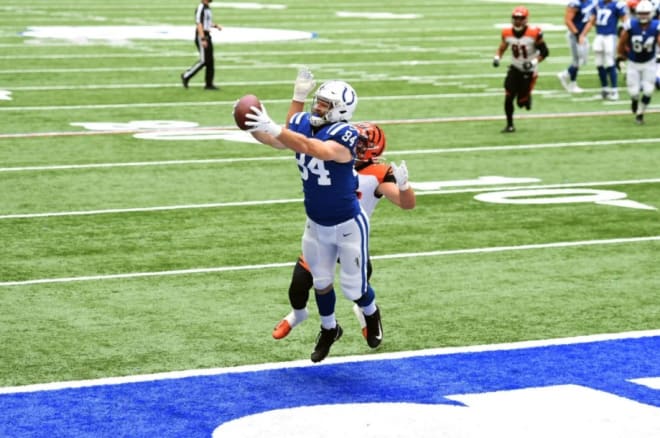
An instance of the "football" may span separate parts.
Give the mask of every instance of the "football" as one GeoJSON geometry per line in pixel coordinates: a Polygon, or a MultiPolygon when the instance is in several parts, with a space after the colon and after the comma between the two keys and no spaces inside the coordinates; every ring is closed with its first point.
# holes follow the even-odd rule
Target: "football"
{"type": "Polygon", "coordinates": [[[236,125],[242,130],[246,130],[250,128],[245,124],[248,120],[246,117],[247,114],[253,112],[249,108],[253,106],[259,108],[262,106],[258,98],[255,95],[249,94],[240,98],[236,103],[233,112],[234,118],[236,125]]]}

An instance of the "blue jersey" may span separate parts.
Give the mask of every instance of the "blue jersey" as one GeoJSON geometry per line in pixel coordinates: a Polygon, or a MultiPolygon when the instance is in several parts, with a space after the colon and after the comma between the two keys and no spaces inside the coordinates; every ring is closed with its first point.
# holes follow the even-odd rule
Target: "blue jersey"
{"type": "Polygon", "coordinates": [[[596,34],[601,35],[617,35],[619,19],[626,15],[627,8],[625,3],[621,1],[598,0],[596,6],[592,11],[592,15],[595,15],[596,19],[595,20],[596,34]]]}
{"type": "Polygon", "coordinates": [[[627,46],[629,47],[628,56],[629,60],[636,63],[645,63],[654,60],[656,56],[657,39],[660,32],[660,21],[655,19],[650,21],[646,29],[643,29],[638,19],[633,19],[623,27],[628,31],[628,37],[627,46]]]}
{"type": "Polygon", "coordinates": [[[590,18],[592,10],[594,7],[594,0],[569,0],[567,7],[577,10],[572,20],[579,33],[581,33],[590,18]]]}
{"type": "MultiPolygon", "coordinates": [[[[361,211],[357,195],[358,185],[358,178],[357,173],[354,169],[354,160],[344,163],[333,161],[326,161],[300,153],[296,153],[297,162],[301,175],[303,187],[305,209],[308,217],[315,222],[324,226],[331,226],[344,222],[357,216],[361,211]]],[[[310,114],[302,112],[294,115],[289,122],[289,129],[293,131],[322,141],[333,140],[343,145],[350,150],[354,158],[358,135],[356,128],[346,122],[338,122],[313,129],[310,122],[310,114]]]]}

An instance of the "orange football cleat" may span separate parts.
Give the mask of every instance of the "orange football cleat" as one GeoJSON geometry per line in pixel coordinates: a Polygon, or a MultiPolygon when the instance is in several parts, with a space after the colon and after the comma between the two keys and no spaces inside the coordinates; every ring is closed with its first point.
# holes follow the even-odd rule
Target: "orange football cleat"
{"type": "Polygon", "coordinates": [[[276,326],[273,330],[272,335],[274,339],[281,339],[287,336],[290,332],[292,328],[288,321],[286,319],[282,319],[276,326]]]}

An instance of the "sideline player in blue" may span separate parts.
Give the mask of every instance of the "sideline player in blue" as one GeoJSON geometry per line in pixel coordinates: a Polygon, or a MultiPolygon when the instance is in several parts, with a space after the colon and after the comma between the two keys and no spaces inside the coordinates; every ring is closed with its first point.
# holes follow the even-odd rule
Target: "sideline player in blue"
{"type": "Polygon", "coordinates": [[[337,259],[343,260],[340,265],[340,284],[344,295],[359,306],[365,316],[367,328],[367,342],[373,349],[381,343],[383,335],[380,312],[376,304],[375,293],[367,281],[367,266],[369,251],[369,218],[360,205],[357,197],[358,179],[354,166],[359,135],[358,130],[349,123],[357,106],[359,96],[347,82],[333,80],[323,83],[314,94],[311,112],[299,112],[290,117],[287,129],[280,126],[269,117],[265,108],[252,108],[253,114],[247,114],[249,130],[258,141],[278,149],[289,149],[295,152],[303,186],[304,202],[307,218],[302,241],[302,251],[313,277],[317,305],[321,319],[321,329],[311,356],[313,362],[322,361],[329,353],[331,347],[342,335],[343,331],[335,317],[336,296],[333,283],[337,259]]]}
{"type": "Polygon", "coordinates": [[[618,91],[618,77],[617,70],[615,66],[618,27],[619,21],[623,22],[627,22],[627,10],[626,3],[622,1],[602,0],[598,0],[595,6],[592,10],[592,14],[590,19],[582,33],[585,37],[591,28],[595,25],[596,29],[596,36],[593,43],[593,47],[595,55],[595,61],[602,89],[601,94],[603,99],[612,100],[618,100],[619,96],[618,91]]]}
{"type": "Polygon", "coordinates": [[[567,36],[568,43],[572,58],[571,63],[568,68],[557,75],[563,87],[570,93],[582,93],[584,90],[577,85],[577,79],[579,68],[587,64],[589,51],[589,40],[582,33],[590,19],[592,10],[594,6],[593,0],[569,0],[565,12],[564,21],[568,31],[567,36]]]}
{"type": "Polygon", "coordinates": [[[651,18],[655,7],[647,0],[641,0],[636,8],[636,17],[625,23],[620,38],[617,49],[618,54],[617,65],[626,58],[628,58],[626,74],[627,89],[631,99],[631,108],[637,124],[643,124],[645,111],[650,102],[655,85],[656,73],[656,56],[657,48],[660,43],[660,21],[651,18]],[[641,106],[640,103],[640,90],[641,92],[641,106]]]}

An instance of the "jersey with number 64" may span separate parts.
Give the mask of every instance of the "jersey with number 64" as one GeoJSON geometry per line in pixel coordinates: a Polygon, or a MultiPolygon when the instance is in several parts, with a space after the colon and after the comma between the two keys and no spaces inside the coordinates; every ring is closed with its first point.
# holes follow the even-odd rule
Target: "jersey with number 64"
{"type": "Polygon", "coordinates": [[[628,38],[627,44],[629,47],[628,57],[630,61],[637,63],[645,63],[654,61],[656,58],[657,42],[660,31],[660,21],[653,19],[644,29],[638,19],[632,19],[624,24],[624,28],[627,32],[628,38]]]}
{"type": "MultiPolygon", "coordinates": [[[[295,153],[302,180],[304,196],[304,203],[307,215],[313,221],[324,226],[331,226],[339,224],[355,217],[360,213],[361,209],[357,196],[358,182],[357,174],[354,169],[354,160],[344,163],[333,161],[325,161],[305,154],[295,153]]],[[[313,129],[310,120],[310,113],[300,112],[292,116],[289,123],[289,129],[304,135],[309,138],[315,138],[322,141],[332,140],[337,142],[349,149],[354,158],[359,131],[347,122],[337,122],[313,129]]]]}

